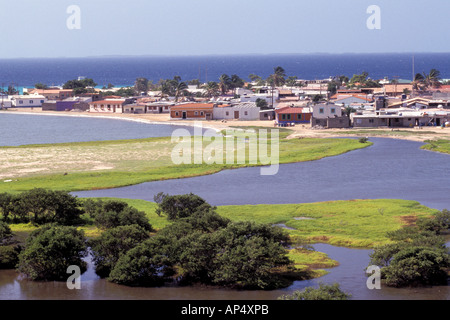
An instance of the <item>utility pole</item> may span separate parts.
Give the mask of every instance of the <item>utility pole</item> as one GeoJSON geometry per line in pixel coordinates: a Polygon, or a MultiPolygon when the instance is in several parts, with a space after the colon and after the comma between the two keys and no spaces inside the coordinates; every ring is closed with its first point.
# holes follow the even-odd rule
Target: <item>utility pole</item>
{"type": "Polygon", "coordinates": [[[393,76],[394,80],[393,79],[394,83],[394,95],[396,98],[397,94],[397,87],[399,76],[393,76]]]}
{"type": "Polygon", "coordinates": [[[1,110],[5,109],[4,108],[4,93],[5,95],[4,90],[4,83],[2,83],[2,87],[1,91],[2,99],[1,110]]]}

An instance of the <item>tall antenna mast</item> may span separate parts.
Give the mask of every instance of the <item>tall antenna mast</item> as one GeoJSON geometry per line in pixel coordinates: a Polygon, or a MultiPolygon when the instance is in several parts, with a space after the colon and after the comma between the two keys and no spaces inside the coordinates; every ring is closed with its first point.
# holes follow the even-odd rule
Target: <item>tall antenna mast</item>
{"type": "MultiPolygon", "coordinates": [[[[412,82],[416,81],[415,80],[415,70],[414,55],[412,57],[412,82]]],[[[414,84],[413,82],[412,89],[412,93],[411,98],[414,97],[414,84]]]]}

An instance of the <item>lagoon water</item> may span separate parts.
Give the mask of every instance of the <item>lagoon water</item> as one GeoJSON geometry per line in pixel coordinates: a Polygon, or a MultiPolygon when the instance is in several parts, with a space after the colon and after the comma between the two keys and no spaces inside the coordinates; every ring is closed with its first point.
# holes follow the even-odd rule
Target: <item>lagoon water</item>
{"type": "MultiPolygon", "coordinates": [[[[123,188],[73,193],[80,197],[114,197],[153,200],[153,195],[161,191],[171,194],[196,193],[214,205],[273,203],[298,203],[335,200],[379,198],[394,198],[416,200],[427,206],[439,209],[450,208],[450,155],[420,150],[421,143],[411,141],[377,138],[369,138],[375,144],[367,148],[315,161],[280,165],[278,173],[272,176],[260,176],[260,168],[247,168],[223,171],[212,175],[192,178],[151,182],[123,188]]],[[[352,294],[352,299],[365,300],[450,300],[450,286],[443,286],[415,289],[396,289],[384,287],[379,290],[369,290],[366,285],[367,278],[363,270],[368,266],[370,250],[341,248],[323,244],[315,244],[314,249],[326,253],[333,259],[339,261],[339,266],[328,270],[329,274],[318,279],[294,282],[289,288],[273,291],[242,291],[185,287],[133,288],[112,284],[96,276],[92,265],[82,276],[82,290],[68,290],[65,283],[51,282],[34,282],[23,279],[12,270],[0,270],[0,300],[63,299],[166,299],[269,300],[309,286],[317,286],[320,282],[329,283],[338,282],[343,290],[352,294]]],[[[0,113],[0,137],[3,145],[17,145],[33,143],[44,143],[114,139],[134,138],[172,134],[173,126],[153,125],[114,120],[100,119],[13,115],[0,113]],[[54,124],[53,130],[44,133],[50,122],[54,124]],[[74,132],[78,129],[83,133],[74,140],[74,132]],[[27,127],[17,124],[27,120],[27,127]],[[108,137],[107,132],[116,134],[108,137]]]]}
{"type": "Polygon", "coordinates": [[[83,114],[78,115],[74,113],[70,116],[58,115],[15,113],[7,111],[0,113],[0,146],[15,146],[33,144],[62,143],[71,142],[99,141],[112,140],[133,139],[170,136],[175,129],[179,128],[183,128],[193,134],[193,127],[187,126],[154,124],[150,125],[147,123],[136,121],[112,118],[89,117],[83,114]]]}
{"type": "Polygon", "coordinates": [[[174,194],[195,193],[214,205],[274,204],[295,203],[303,203],[338,200],[365,199],[400,199],[415,200],[429,207],[439,209],[450,209],[450,155],[432,152],[420,149],[422,143],[418,142],[385,138],[369,138],[374,144],[367,148],[357,150],[344,154],[315,161],[279,165],[278,174],[267,176],[260,175],[260,168],[256,167],[227,170],[212,175],[174,180],[149,182],[121,188],[76,192],[79,197],[112,197],[141,199],[153,201],[153,196],[159,192],[174,194]]]}

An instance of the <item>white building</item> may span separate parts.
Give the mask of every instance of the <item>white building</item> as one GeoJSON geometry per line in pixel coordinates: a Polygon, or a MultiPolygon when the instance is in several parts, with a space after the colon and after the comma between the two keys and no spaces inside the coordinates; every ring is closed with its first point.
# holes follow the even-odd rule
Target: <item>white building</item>
{"type": "Polygon", "coordinates": [[[274,90],[273,94],[273,98],[271,92],[265,93],[261,93],[255,94],[257,93],[248,94],[244,94],[240,96],[240,101],[241,103],[248,102],[255,102],[259,99],[265,100],[269,106],[272,105],[272,99],[273,99],[274,106],[275,104],[276,106],[279,95],[279,91],[278,90],[274,90]]]}
{"type": "Polygon", "coordinates": [[[104,99],[106,100],[94,101],[89,103],[89,112],[94,112],[113,113],[122,113],[124,112],[123,108],[127,101],[126,99],[104,99]]]}
{"type": "Polygon", "coordinates": [[[313,113],[312,111],[313,118],[322,118],[341,117],[342,115],[342,107],[338,105],[332,104],[318,104],[313,106],[312,105],[313,113]]]}
{"type": "Polygon", "coordinates": [[[318,95],[327,96],[328,92],[328,84],[326,83],[308,83],[306,86],[302,87],[294,88],[292,89],[292,93],[300,97],[310,97],[318,95]]]}
{"type": "Polygon", "coordinates": [[[45,103],[47,100],[44,96],[40,95],[14,95],[9,97],[12,103],[12,107],[17,107],[15,108],[24,107],[41,107],[43,103],[45,103]]]}
{"type": "Polygon", "coordinates": [[[12,102],[8,96],[9,95],[1,94],[0,95],[0,108],[11,108],[12,106],[12,102]]]}
{"type": "Polygon", "coordinates": [[[234,105],[218,105],[213,108],[213,119],[218,120],[260,120],[260,108],[257,107],[255,103],[242,103],[234,105]]]}

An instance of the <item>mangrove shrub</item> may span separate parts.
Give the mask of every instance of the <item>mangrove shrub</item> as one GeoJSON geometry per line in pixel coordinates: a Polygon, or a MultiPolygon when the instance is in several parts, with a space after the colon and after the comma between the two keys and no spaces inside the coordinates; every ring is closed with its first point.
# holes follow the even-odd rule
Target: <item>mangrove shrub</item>
{"type": "Polygon", "coordinates": [[[433,217],[420,218],[415,225],[407,226],[395,231],[388,233],[389,238],[395,242],[376,248],[370,256],[371,258],[370,265],[377,265],[381,267],[381,277],[388,286],[399,287],[423,285],[438,285],[447,283],[447,270],[450,266],[450,256],[445,245],[445,240],[440,234],[449,228],[450,214],[449,210],[444,210],[433,217]]]}
{"type": "Polygon", "coordinates": [[[83,203],[84,211],[93,219],[96,226],[102,229],[114,228],[120,226],[131,225],[135,224],[147,231],[153,231],[152,227],[147,218],[145,212],[136,209],[128,205],[126,202],[114,200],[105,201],[101,200],[96,200],[96,201],[89,199],[83,203]]]}
{"type": "Polygon", "coordinates": [[[330,285],[326,284],[320,283],[318,288],[308,287],[302,291],[298,291],[298,290],[293,293],[289,295],[284,295],[278,298],[280,300],[348,300],[351,296],[351,295],[341,290],[339,284],[335,283],[330,285]]]}
{"type": "Polygon", "coordinates": [[[140,243],[149,238],[148,232],[138,225],[133,225],[119,226],[105,231],[97,238],[90,241],[89,242],[93,256],[93,261],[95,265],[95,269],[97,274],[102,277],[107,277],[120,257],[140,243]]]}
{"type": "Polygon", "coordinates": [[[80,222],[80,215],[84,212],[78,207],[80,206],[77,197],[71,195],[67,192],[61,191],[53,191],[40,188],[36,188],[16,195],[5,193],[0,194],[0,208],[2,215],[4,221],[21,222],[26,223],[31,222],[35,224],[39,224],[56,223],[64,225],[72,225],[80,222]]]}
{"type": "Polygon", "coordinates": [[[86,240],[82,231],[78,231],[75,227],[68,226],[46,225],[30,233],[26,241],[25,248],[20,254],[19,257],[18,271],[24,274],[29,278],[33,280],[66,280],[68,276],[67,272],[67,268],[72,265],[78,266],[83,273],[86,269],[86,262],[82,260],[86,253],[86,240]]]}

